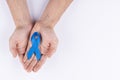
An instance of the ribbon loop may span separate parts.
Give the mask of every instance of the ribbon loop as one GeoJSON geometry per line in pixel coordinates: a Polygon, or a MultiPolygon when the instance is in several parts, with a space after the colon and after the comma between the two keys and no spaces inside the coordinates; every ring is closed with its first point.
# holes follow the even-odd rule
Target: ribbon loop
{"type": "Polygon", "coordinates": [[[28,61],[30,58],[31,58],[34,53],[38,61],[41,59],[41,53],[39,49],[39,45],[41,41],[41,36],[38,32],[34,32],[31,38],[32,47],[30,48],[27,54],[28,61]]]}

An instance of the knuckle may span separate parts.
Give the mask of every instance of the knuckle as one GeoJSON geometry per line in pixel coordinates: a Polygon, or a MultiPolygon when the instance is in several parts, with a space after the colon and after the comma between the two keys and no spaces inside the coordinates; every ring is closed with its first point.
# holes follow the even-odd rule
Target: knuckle
{"type": "Polygon", "coordinates": [[[25,51],[25,50],[24,46],[23,48],[18,48],[19,51],[25,51]]]}
{"type": "Polygon", "coordinates": [[[29,67],[29,69],[34,65],[32,64],[30,64],[29,67]]]}
{"type": "Polygon", "coordinates": [[[27,67],[27,64],[24,64],[24,67],[27,67]]]}
{"type": "Polygon", "coordinates": [[[40,67],[40,63],[38,63],[36,67],[37,68],[39,68],[40,67]]]}
{"type": "Polygon", "coordinates": [[[56,52],[56,49],[53,49],[50,54],[52,54],[56,52]]]}
{"type": "Polygon", "coordinates": [[[50,48],[52,51],[56,49],[56,47],[52,47],[50,48]]]}
{"type": "Polygon", "coordinates": [[[37,62],[36,58],[33,59],[33,65],[36,61],[37,62]]]}

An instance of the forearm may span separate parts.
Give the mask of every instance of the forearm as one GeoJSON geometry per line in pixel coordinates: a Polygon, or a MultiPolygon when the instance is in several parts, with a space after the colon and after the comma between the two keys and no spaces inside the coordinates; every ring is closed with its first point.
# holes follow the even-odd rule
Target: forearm
{"type": "Polygon", "coordinates": [[[55,25],[58,21],[64,12],[73,0],[50,0],[47,6],[42,15],[40,19],[40,23],[41,22],[46,25],[49,25],[50,27],[54,27],[55,25]]]}
{"type": "Polygon", "coordinates": [[[16,27],[22,27],[20,26],[25,27],[26,27],[31,25],[32,21],[30,17],[29,10],[28,9],[26,0],[7,0],[8,5],[9,7],[14,20],[16,27]]]}

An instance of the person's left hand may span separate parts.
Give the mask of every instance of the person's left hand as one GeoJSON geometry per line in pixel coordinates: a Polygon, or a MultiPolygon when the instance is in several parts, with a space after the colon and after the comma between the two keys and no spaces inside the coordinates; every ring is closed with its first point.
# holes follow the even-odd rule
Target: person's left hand
{"type": "Polygon", "coordinates": [[[29,72],[31,72],[33,69],[34,72],[38,71],[45,62],[47,58],[47,57],[51,57],[52,55],[56,50],[58,44],[58,40],[53,28],[51,26],[42,24],[41,22],[37,22],[34,26],[31,32],[31,36],[34,32],[39,32],[40,33],[42,37],[42,41],[39,47],[40,50],[42,54],[42,56],[40,60],[41,61],[37,61],[36,57],[35,56],[34,54],[30,60],[27,60],[27,53],[30,48],[32,45],[30,39],[29,41],[26,53],[25,54],[23,62],[24,60],[24,64],[23,64],[25,69],[29,72]]]}

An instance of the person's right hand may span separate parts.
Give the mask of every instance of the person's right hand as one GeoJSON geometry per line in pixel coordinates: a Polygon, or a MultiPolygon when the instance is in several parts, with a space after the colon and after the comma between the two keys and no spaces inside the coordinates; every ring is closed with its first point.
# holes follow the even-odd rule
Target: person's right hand
{"type": "Polygon", "coordinates": [[[29,34],[31,30],[32,26],[29,26],[25,27],[17,27],[14,31],[9,40],[9,47],[11,52],[14,58],[15,57],[18,55],[19,55],[21,62],[22,60],[24,52],[25,53],[28,41],[29,37],[29,34]]]}
{"type": "Polygon", "coordinates": [[[30,40],[29,39],[27,49],[25,55],[23,59],[24,62],[23,63],[24,68],[28,71],[26,72],[31,72],[32,71],[36,72],[40,69],[47,59],[47,57],[51,57],[56,50],[57,48],[58,43],[58,39],[54,30],[53,26],[45,24],[44,24],[40,21],[38,22],[36,22],[32,29],[30,35],[31,33],[31,37],[33,33],[36,32],[40,33],[42,38],[41,43],[39,46],[39,50],[41,51],[42,56],[40,61],[37,61],[36,57],[34,56],[36,55],[32,55],[31,59],[29,61],[27,58],[27,53],[30,48],[32,45],[30,40]]]}

